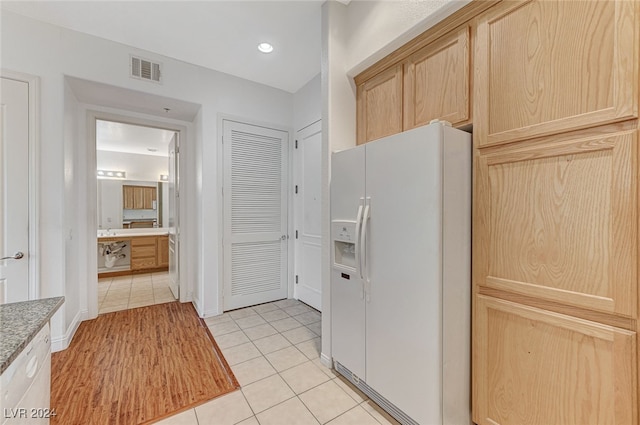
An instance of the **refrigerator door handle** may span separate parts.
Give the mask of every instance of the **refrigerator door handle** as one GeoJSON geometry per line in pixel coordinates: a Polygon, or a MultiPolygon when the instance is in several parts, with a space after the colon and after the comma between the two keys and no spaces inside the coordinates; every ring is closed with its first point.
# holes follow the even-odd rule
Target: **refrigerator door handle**
{"type": "MultiPolygon", "coordinates": [[[[362,218],[364,198],[360,198],[359,202],[356,222],[355,237],[355,246],[356,268],[356,275],[358,275],[361,281],[363,277],[362,272],[362,265],[360,253],[361,252],[360,245],[360,238],[362,218]]],[[[364,297],[364,288],[361,289],[361,299],[365,298],[364,297]]]]}
{"type": "Polygon", "coordinates": [[[367,243],[368,221],[370,217],[370,198],[365,198],[365,206],[362,221],[362,226],[360,238],[360,255],[362,259],[361,262],[361,273],[363,278],[364,292],[368,303],[370,300],[370,283],[368,274],[367,253],[367,243]]]}

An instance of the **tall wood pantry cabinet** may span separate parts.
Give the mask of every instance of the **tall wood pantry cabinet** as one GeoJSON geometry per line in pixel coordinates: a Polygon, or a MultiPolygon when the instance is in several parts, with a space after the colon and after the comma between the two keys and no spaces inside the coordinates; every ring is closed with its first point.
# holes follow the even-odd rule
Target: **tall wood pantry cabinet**
{"type": "Polygon", "coordinates": [[[529,425],[638,424],[640,399],[638,388],[640,358],[637,337],[639,329],[640,151],[638,105],[640,98],[640,1],[602,1],[527,0],[486,2],[475,0],[356,77],[358,143],[365,143],[381,133],[390,134],[427,123],[432,118],[447,119],[474,132],[472,283],[472,421],[482,425],[529,425]],[[402,117],[402,129],[398,129],[397,117],[402,117]]]}
{"type": "Polygon", "coordinates": [[[638,423],[638,355],[637,351],[638,301],[638,104],[639,2],[627,1],[504,1],[478,18],[474,59],[474,153],[473,290],[473,418],[476,423],[497,425],[634,424],[638,423]]]}

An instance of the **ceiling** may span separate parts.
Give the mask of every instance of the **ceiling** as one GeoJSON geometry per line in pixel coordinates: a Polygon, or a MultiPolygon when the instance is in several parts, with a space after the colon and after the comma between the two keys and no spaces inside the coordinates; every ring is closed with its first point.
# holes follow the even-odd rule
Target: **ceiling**
{"type": "Polygon", "coordinates": [[[2,0],[0,4],[2,8],[45,22],[117,42],[229,74],[294,93],[320,72],[321,40],[321,0],[279,1],[111,1],[7,1],[2,0]],[[257,45],[265,40],[274,46],[274,51],[269,54],[258,52],[257,45]]]}
{"type": "Polygon", "coordinates": [[[168,157],[168,145],[174,132],[155,128],[120,123],[116,122],[96,120],[96,149],[99,151],[107,151],[148,155],[168,157]]]}

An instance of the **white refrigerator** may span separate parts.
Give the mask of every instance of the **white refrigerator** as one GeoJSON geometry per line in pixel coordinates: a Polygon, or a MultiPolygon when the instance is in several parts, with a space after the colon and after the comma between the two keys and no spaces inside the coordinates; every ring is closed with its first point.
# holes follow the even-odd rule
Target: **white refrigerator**
{"type": "Polygon", "coordinates": [[[471,177],[471,135],[438,122],[332,154],[331,171],[331,247],[332,265],[331,288],[331,350],[335,368],[403,424],[437,424],[470,424],[470,331],[471,177]]]}

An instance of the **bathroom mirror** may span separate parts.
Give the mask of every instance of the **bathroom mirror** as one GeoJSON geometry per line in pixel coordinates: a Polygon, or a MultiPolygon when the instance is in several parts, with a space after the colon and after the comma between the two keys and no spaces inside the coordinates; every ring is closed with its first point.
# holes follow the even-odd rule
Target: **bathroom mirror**
{"type": "Polygon", "coordinates": [[[98,230],[167,227],[169,215],[168,206],[168,184],[167,179],[169,168],[168,145],[175,132],[161,129],[104,120],[96,120],[97,206],[97,216],[98,230]]]}
{"type": "Polygon", "coordinates": [[[168,184],[164,182],[136,181],[131,180],[97,179],[97,186],[98,214],[97,221],[99,230],[115,229],[168,227],[168,184]]]}

